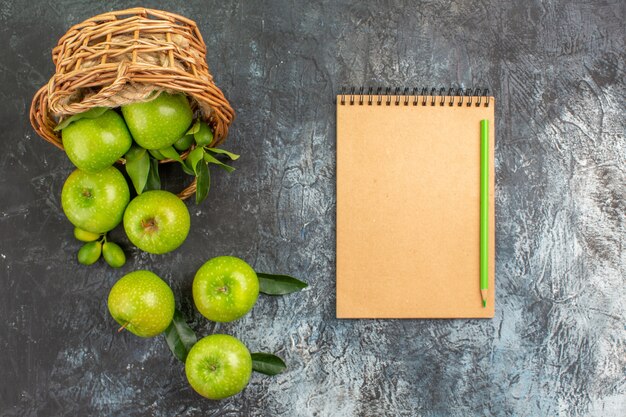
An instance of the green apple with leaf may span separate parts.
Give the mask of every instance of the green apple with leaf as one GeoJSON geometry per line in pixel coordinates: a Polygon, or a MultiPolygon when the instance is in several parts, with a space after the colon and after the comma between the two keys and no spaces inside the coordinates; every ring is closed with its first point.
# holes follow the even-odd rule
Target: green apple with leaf
{"type": "Polygon", "coordinates": [[[201,314],[210,320],[218,322],[228,322],[238,319],[250,311],[256,302],[259,294],[259,280],[255,271],[244,261],[238,258],[230,256],[220,256],[207,261],[197,272],[194,278],[192,289],[194,303],[201,314]]]}
{"type": "Polygon", "coordinates": [[[162,254],[175,250],[185,241],[190,229],[190,216],[186,205],[175,195],[169,192],[160,190],[146,191],[133,199],[127,207],[123,217],[124,230],[133,244],[143,251],[155,254],[162,254]]]}
{"type": "Polygon", "coordinates": [[[210,176],[209,165],[214,164],[220,167],[230,173],[236,169],[217,158],[223,157],[234,161],[238,159],[239,155],[233,153],[219,148],[214,148],[210,146],[214,138],[213,133],[210,126],[203,121],[198,120],[187,132],[186,136],[174,144],[174,148],[166,150],[169,158],[177,160],[181,163],[184,171],[188,174],[196,176],[196,203],[198,204],[204,200],[208,195],[210,187],[210,176]],[[192,137],[196,145],[194,149],[189,152],[185,161],[175,154],[176,150],[186,149],[192,145],[188,143],[192,137]]]}
{"type": "Polygon", "coordinates": [[[114,284],[108,296],[108,308],[111,315],[121,326],[119,330],[127,330],[140,337],[153,337],[165,331],[170,324],[174,315],[175,305],[173,292],[166,282],[152,272],[145,270],[139,270],[127,274],[114,284]]]}
{"type": "Polygon", "coordinates": [[[122,117],[114,111],[106,108],[95,108],[83,113],[71,117],[56,127],[62,131],[62,140],[66,153],[73,164],[80,169],[86,172],[98,172],[112,165],[128,151],[132,143],[132,138],[122,117]]]}
{"type": "Polygon", "coordinates": [[[130,198],[130,193],[127,182],[123,176],[116,168],[111,166],[97,173],[89,173],[78,169],[71,173],[65,182],[62,190],[61,199],[63,211],[72,224],[83,231],[98,234],[104,233],[113,229],[121,222],[123,215],[130,198]]]}
{"type": "Polygon", "coordinates": [[[250,379],[252,371],[252,357],[246,346],[236,338],[223,334],[213,334],[202,339],[195,344],[188,353],[185,363],[185,373],[192,388],[201,395],[209,399],[218,400],[232,396],[242,391],[247,385],[250,379]]]}
{"type": "Polygon", "coordinates": [[[193,113],[188,100],[184,94],[171,94],[163,92],[151,101],[130,103],[121,107],[124,118],[136,143],[145,149],[156,150],[171,146],[185,135],[193,119],[193,113]]]}

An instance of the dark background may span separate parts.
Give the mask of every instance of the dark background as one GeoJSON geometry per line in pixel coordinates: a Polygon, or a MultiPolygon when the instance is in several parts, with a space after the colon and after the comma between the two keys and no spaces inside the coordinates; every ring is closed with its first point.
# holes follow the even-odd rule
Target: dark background
{"type": "MultiPolygon", "coordinates": [[[[200,206],[190,203],[193,230],[181,249],[163,256],[150,256],[131,247],[119,229],[112,234],[127,250],[129,261],[119,272],[104,265],[79,266],[74,258],[79,245],[60,209],[60,190],[72,166],[63,153],[39,138],[29,126],[28,110],[33,93],[54,73],[49,51],[70,26],[98,13],[138,4],[124,1],[5,1],[0,1],[0,130],[2,145],[0,156],[0,416],[432,416],[621,416],[626,408],[625,305],[626,175],[624,129],[625,88],[624,53],[625,2],[615,1],[335,1],[144,1],[142,5],[173,11],[196,20],[207,44],[209,67],[238,114],[225,147],[242,155],[233,174],[215,170],[209,200],[200,206]],[[335,108],[332,95],[343,85],[450,86],[487,86],[496,94],[497,311],[494,320],[335,320],[335,219],[335,108]],[[251,349],[276,352],[290,364],[288,372],[273,378],[255,374],[244,393],[220,403],[202,399],[187,386],[183,366],[172,357],[162,337],[144,340],[127,333],[118,334],[105,304],[109,289],[121,275],[139,268],[151,269],[172,284],[178,303],[200,336],[221,331],[240,337],[251,349]],[[251,314],[233,324],[210,324],[193,309],[190,288],[194,273],[206,259],[226,253],[242,257],[258,270],[293,274],[312,284],[306,292],[279,298],[261,297],[251,314]]],[[[180,190],[186,179],[174,167],[163,172],[169,190],[180,190]]],[[[372,132],[372,140],[384,147],[385,132],[372,132]]]]}

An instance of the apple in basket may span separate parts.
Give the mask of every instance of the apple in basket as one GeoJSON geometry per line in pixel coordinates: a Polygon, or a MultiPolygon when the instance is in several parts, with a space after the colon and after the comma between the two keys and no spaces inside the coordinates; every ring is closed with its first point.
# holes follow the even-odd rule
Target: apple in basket
{"type": "Polygon", "coordinates": [[[70,117],[57,126],[57,130],[61,130],[63,144],[67,155],[73,164],[83,171],[91,173],[101,171],[111,166],[128,151],[132,143],[132,138],[122,117],[114,111],[106,108],[95,108],[86,112],[70,117]]]}
{"type": "Polygon", "coordinates": [[[171,94],[163,92],[153,99],[145,102],[137,102],[121,106],[122,113],[135,142],[143,148],[152,150],[165,148],[172,145],[184,136],[190,126],[193,119],[193,114],[187,97],[182,94],[171,94]]]}

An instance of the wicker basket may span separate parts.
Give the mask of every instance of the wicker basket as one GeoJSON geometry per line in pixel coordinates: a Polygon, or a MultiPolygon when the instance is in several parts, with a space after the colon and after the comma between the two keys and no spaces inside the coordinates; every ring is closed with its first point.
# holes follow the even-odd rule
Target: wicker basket
{"type": "MultiPolygon", "coordinates": [[[[214,135],[212,146],[217,146],[225,140],[235,113],[221,91],[214,83],[206,62],[206,46],[194,21],[172,13],[142,8],[134,8],[98,15],[72,27],[60,40],[51,53],[56,69],[54,77],[34,95],[30,111],[30,120],[34,129],[41,137],[59,148],[63,149],[60,133],[53,130],[60,120],[95,107],[115,107],[132,102],[146,100],[155,91],[182,92],[188,96],[196,113],[211,125],[214,135]]],[[[196,185],[195,181],[178,195],[184,199],[194,194],[196,185]]]]}

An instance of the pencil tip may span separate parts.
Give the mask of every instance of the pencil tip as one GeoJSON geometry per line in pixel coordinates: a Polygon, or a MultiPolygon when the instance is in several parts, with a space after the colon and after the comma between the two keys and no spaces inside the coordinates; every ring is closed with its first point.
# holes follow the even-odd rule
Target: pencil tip
{"type": "Polygon", "coordinates": [[[487,307],[486,306],[486,300],[482,300],[483,308],[487,307]]]}

